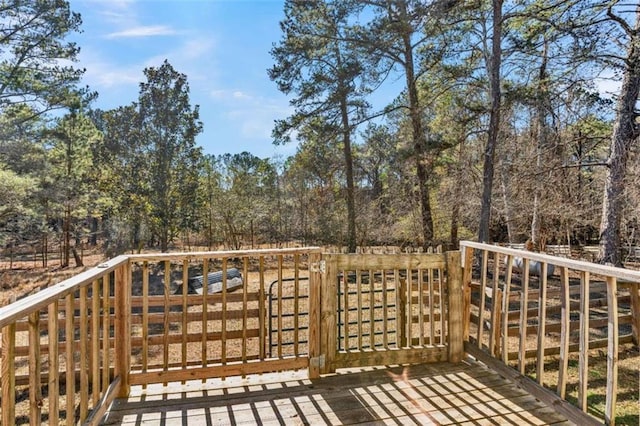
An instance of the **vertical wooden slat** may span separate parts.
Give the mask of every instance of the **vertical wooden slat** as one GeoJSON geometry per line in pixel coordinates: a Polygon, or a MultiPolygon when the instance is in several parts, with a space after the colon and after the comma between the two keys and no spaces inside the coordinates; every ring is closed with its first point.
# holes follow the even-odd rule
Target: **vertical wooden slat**
{"type": "MultiPolygon", "coordinates": [[[[49,424],[59,424],[59,360],[59,329],[58,316],[59,304],[56,300],[48,306],[48,345],[49,349],[48,360],[48,372],[49,370],[48,381],[49,419],[49,424]]],[[[6,377],[3,373],[2,377],[6,377]]],[[[109,342],[107,337],[106,341],[109,342]]]]}
{"type": "Polygon", "coordinates": [[[492,297],[491,322],[488,346],[489,352],[493,357],[498,357],[500,353],[500,334],[501,328],[500,324],[501,322],[500,307],[502,303],[502,291],[498,288],[494,288],[492,292],[492,297]]]}
{"type": "MultiPolygon", "coordinates": [[[[474,249],[469,247],[464,247],[463,254],[464,252],[463,267],[463,337],[464,341],[468,341],[470,332],[470,320],[471,298],[471,289],[473,266],[473,261],[474,249]]],[[[442,301],[441,303],[441,311],[442,309],[442,301]]]]}
{"type": "Polygon", "coordinates": [[[539,310],[538,315],[538,334],[537,336],[538,348],[536,361],[537,365],[536,374],[536,379],[539,384],[543,384],[544,362],[545,341],[546,329],[546,318],[547,286],[547,263],[543,262],[540,269],[541,271],[540,279],[539,298],[538,306],[539,310]]]}
{"type": "Polygon", "coordinates": [[[405,298],[406,302],[406,314],[405,324],[407,340],[406,346],[413,346],[413,330],[412,318],[413,308],[412,304],[413,286],[413,271],[407,268],[407,281],[405,298]]]}
{"type": "Polygon", "coordinates": [[[243,257],[243,269],[242,274],[244,281],[242,288],[243,296],[243,308],[242,329],[243,331],[241,355],[243,362],[246,362],[247,356],[247,344],[248,310],[248,279],[247,281],[248,273],[248,257],[243,257]]]}
{"type": "MultiPolygon", "coordinates": [[[[400,278],[399,281],[396,281],[399,285],[396,290],[398,295],[397,306],[397,325],[396,332],[399,333],[399,347],[403,348],[407,346],[407,300],[406,302],[407,294],[407,283],[404,278],[400,278]]],[[[399,275],[397,269],[396,271],[397,276],[399,275]]]]}
{"type": "Polygon", "coordinates": [[[325,256],[326,268],[325,272],[322,276],[321,302],[320,307],[322,309],[320,329],[322,347],[320,353],[325,356],[325,367],[320,369],[322,374],[335,372],[334,362],[338,346],[337,337],[337,323],[336,319],[338,291],[338,274],[336,260],[335,256],[325,256]]]}
{"type": "Polygon", "coordinates": [[[221,307],[222,311],[221,326],[221,361],[223,365],[227,363],[227,312],[228,308],[227,303],[227,270],[228,266],[227,262],[227,258],[222,258],[222,302],[221,307]]]}
{"type": "Polygon", "coordinates": [[[89,394],[88,381],[88,346],[89,342],[88,335],[88,326],[89,326],[87,314],[88,313],[87,286],[85,285],[80,288],[80,322],[79,326],[80,334],[80,339],[79,343],[80,347],[80,358],[79,362],[80,374],[80,410],[79,412],[81,422],[88,416],[88,398],[89,394]]]}
{"type": "Polygon", "coordinates": [[[29,416],[31,425],[41,425],[41,420],[42,390],[41,385],[41,373],[42,369],[40,352],[40,311],[35,311],[29,315],[28,321],[29,329],[29,389],[30,409],[29,416]]]}
{"type": "Polygon", "coordinates": [[[588,368],[589,332],[590,328],[589,323],[590,285],[590,276],[589,272],[581,272],[580,302],[580,326],[579,349],[579,374],[578,397],[578,406],[585,412],[587,412],[588,368]]]}
{"type": "Polygon", "coordinates": [[[382,269],[382,305],[383,321],[382,328],[383,336],[383,340],[382,344],[384,349],[389,349],[388,340],[388,294],[387,271],[382,269]]]}
{"type": "Polygon", "coordinates": [[[115,323],[114,327],[115,353],[114,359],[115,369],[115,376],[120,378],[120,382],[117,397],[123,398],[128,396],[130,391],[130,377],[131,347],[131,264],[128,262],[116,269],[114,286],[115,290],[115,323]]]}
{"type": "Polygon", "coordinates": [[[184,258],[182,266],[182,330],[181,355],[182,369],[186,368],[188,361],[188,357],[187,336],[189,332],[187,319],[188,309],[187,301],[189,274],[189,260],[185,259],[184,258]]]}
{"type": "Polygon", "coordinates": [[[350,315],[349,310],[349,282],[348,271],[344,270],[343,269],[342,274],[344,285],[344,326],[343,324],[344,330],[344,345],[343,347],[345,351],[350,351],[350,328],[349,319],[350,315]]]}
{"type": "Polygon", "coordinates": [[[293,327],[294,339],[293,341],[294,345],[294,355],[297,357],[299,354],[299,254],[294,254],[294,291],[293,289],[294,296],[294,308],[293,319],[294,323],[293,327]]]}
{"type": "Polygon", "coordinates": [[[486,304],[487,275],[488,273],[488,257],[489,255],[487,250],[483,250],[482,253],[481,279],[480,294],[480,304],[478,316],[477,344],[481,350],[483,345],[484,321],[484,312],[486,304]]]}
{"type": "Polygon", "coordinates": [[[283,305],[283,281],[282,283],[283,275],[283,260],[282,255],[278,255],[278,276],[277,297],[278,303],[277,326],[277,335],[278,339],[277,344],[277,348],[278,358],[282,358],[283,328],[283,319],[282,315],[283,305]]]}
{"type": "Polygon", "coordinates": [[[569,272],[568,268],[564,267],[561,270],[561,319],[560,353],[557,392],[562,399],[565,399],[566,389],[568,374],[569,345],[570,329],[570,311],[569,278],[569,272]]]}
{"type": "MultiPolygon", "coordinates": [[[[462,284],[461,257],[459,252],[453,251],[449,251],[445,253],[447,273],[448,315],[448,358],[449,362],[456,363],[461,361],[464,354],[463,341],[463,293],[462,284]]],[[[443,306],[442,291],[440,294],[440,306],[443,306]]],[[[441,319],[444,315],[441,310],[441,319]]],[[[442,280],[442,275],[439,276],[440,280],[442,280]]]]}
{"type": "Polygon", "coordinates": [[[632,330],[633,341],[636,346],[640,346],[640,284],[636,283],[631,283],[629,288],[631,299],[632,330]]]}
{"type": "Polygon", "coordinates": [[[501,347],[503,348],[502,353],[502,361],[506,364],[508,364],[509,345],[508,346],[509,338],[508,332],[509,322],[509,317],[508,319],[510,302],[509,300],[510,296],[510,290],[512,281],[513,261],[513,256],[508,255],[506,259],[506,274],[505,278],[502,311],[502,339],[503,339],[501,347]]]}
{"type": "Polygon", "coordinates": [[[259,318],[260,350],[259,356],[260,360],[264,360],[266,357],[267,333],[266,326],[266,310],[264,268],[264,256],[259,256],[259,318]]]}
{"type": "Polygon", "coordinates": [[[357,300],[357,350],[362,352],[362,336],[363,332],[362,321],[363,310],[362,295],[362,287],[361,270],[355,270],[356,276],[357,300]]]}
{"type": "MultiPolygon", "coordinates": [[[[437,285],[437,289],[436,293],[438,302],[437,305],[439,308],[440,315],[439,328],[439,344],[444,346],[445,342],[445,336],[447,336],[447,323],[445,319],[448,315],[447,306],[444,299],[444,294],[445,292],[443,280],[444,272],[442,269],[436,269],[438,279],[434,280],[437,285]]],[[[441,252],[442,251],[441,246],[438,250],[441,252]]],[[[458,262],[458,266],[460,269],[460,262],[458,262]]]]}
{"type": "Polygon", "coordinates": [[[91,379],[92,399],[93,407],[96,408],[100,397],[100,304],[101,302],[99,280],[94,280],[92,285],[91,332],[91,354],[90,358],[91,362],[91,379]]]}
{"type": "Polygon", "coordinates": [[[375,346],[375,305],[374,280],[374,275],[373,270],[370,269],[368,272],[369,276],[369,320],[370,342],[370,349],[373,349],[375,346]]]}
{"type": "MultiPolygon", "coordinates": [[[[142,312],[142,372],[147,372],[148,366],[148,357],[149,349],[148,345],[149,337],[149,268],[148,261],[144,261],[142,267],[142,304],[143,302],[142,312]]],[[[142,386],[146,389],[146,384],[142,386]]]]}
{"type": "Polygon", "coordinates": [[[65,334],[66,354],[65,363],[66,379],[65,383],[66,407],[66,424],[70,426],[75,425],[75,372],[74,349],[74,295],[71,293],[65,297],[65,334]]]}
{"type": "MultiPolygon", "coordinates": [[[[169,358],[169,335],[170,327],[169,316],[170,312],[169,305],[170,288],[171,276],[171,266],[170,261],[166,260],[163,262],[164,268],[163,293],[163,307],[164,311],[163,326],[163,371],[168,371],[170,361],[169,358]]],[[[203,291],[206,292],[206,280],[203,285],[203,291]]]]}
{"type": "Polygon", "coordinates": [[[107,274],[102,277],[102,299],[103,303],[102,320],[102,382],[101,391],[104,395],[110,383],[110,366],[111,368],[110,345],[111,316],[110,295],[110,291],[111,285],[110,274],[107,274]]]}
{"type": "Polygon", "coordinates": [[[616,277],[607,277],[606,281],[607,287],[608,324],[607,371],[606,399],[605,408],[605,424],[613,426],[615,423],[615,416],[618,386],[618,349],[619,341],[617,283],[616,277]]]}
{"type": "Polygon", "coordinates": [[[209,263],[209,259],[205,258],[203,261],[202,272],[203,276],[202,299],[202,319],[201,326],[202,330],[201,349],[201,363],[204,368],[208,365],[208,355],[207,351],[208,347],[207,343],[208,325],[207,315],[208,307],[208,283],[209,263]]]}
{"type": "MultiPolygon", "coordinates": [[[[428,281],[427,283],[429,295],[429,305],[428,309],[429,317],[429,330],[430,328],[429,339],[427,344],[432,345],[436,345],[435,336],[435,320],[436,322],[435,314],[435,310],[436,304],[434,300],[434,288],[435,284],[434,279],[434,273],[433,269],[428,269],[428,281]]],[[[442,300],[440,300],[441,321],[443,320],[442,313],[442,300]]],[[[442,296],[440,293],[440,299],[442,296]]],[[[422,329],[422,325],[420,328],[422,329]]]]}
{"type": "Polygon", "coordinates": [[[320,317],[321,315],[321,293],[322,279],[319,268],[319,263],[321,259],[321,255],[317,253],[311,253],[309,256],[310,271],[309,269],[309,327],[308,331],[309,351],[309,355],[310,359],[308,373],[311,379],[320,377],[321,335],[320,329],[321,325],[320,317]]]}
{"type": "Polygon", "coordinates": [[[0,379],[0,383],[2,399],[2,425],[11,425],[15,423],[15,359],[16,337],[16,326],[15,322],[2,328],[2,339],[1,358],[2,364],[0,370],[2,375],[0,379]]]}
{"type": "Polygon", "coordinates": [[[519,345],[518,360],[518,370],[523,376],[525,372],[526,362],[527,335],[528,321],[529,287],[530,276],[529,271],[530,259],[524,258],[522,261],[522,280],[523,280],[521,296],[520,315],[519,345]]]}

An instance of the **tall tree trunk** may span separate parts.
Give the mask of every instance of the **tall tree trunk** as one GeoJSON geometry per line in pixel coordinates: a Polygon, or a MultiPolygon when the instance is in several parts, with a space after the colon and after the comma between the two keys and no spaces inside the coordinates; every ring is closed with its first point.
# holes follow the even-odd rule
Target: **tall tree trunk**
{"type": "Polygon", "coordinates": [[[534,195],[531,228],[531,240],[537,250],[542,250],[541,237],[541,218],[540,207],[542,195],[542,183],[538,177],[541,176],[543,167],[543,157],[548,145],[547,136],[547,96],[548,98],[547,79],[548,44],[545,36],[543,45],[542,60],[539,71],[536,108],[537,122],[537,135],[536,158],[534,186],[534,195]]]}
{"type": "Polygon", "coordinates": [[[500,126],[501,100],[501,90],[500,83],[502,51],[501,52],[502,28],[503,24],[502,19],[502,12],[503,0],[492,0],[493,9],[492,52],[487,66],[489,73],[491,105],[489,127],[484,153],[483,180],[483,186],[478,238],[479,242],[488,242],[491,212],[492,191],[494,174],[494,168],[495,154],[500,126]]]}
{"type": "Polygon", "coordinates": [[[626,29],[630,40],[625,63],[622,85],[616,108],[616,120],[614,125],[603,197],[602,219],[600,229],[599,262],[620,266],[622,262],[620,251],[620,227],[623,204],[624,184],[627,168],[627,162],[632,145],[639,135],[638,126],[636,122],[637,115],[635,107],[640,91],[640,27],[640,5],[636,10],[636,22],[634,30],[626,29]]]}
{"type": "Polygon", "coordinates": [[[357,244],[356,235],[355,191],[353,168],[353,160],[350,137],[351,135],[347,105],[346,96],[341,99],[341,114],[343,133],[343,149],[345,164],[345,169],[347,192],[347,220],[348,224],[347,241],[348,253],[355,253],[357,244]]]}
{"type": "MultiPolygon", "coordinates": [[[[416,171],[421,211],[422,239],[422,244],[425,250],[432,244],[434,236],[432,212],[430,204],[427,162],[428,148],[427,138],[424,129],[422,118],[422,111],[419,100],[414,68],[413,47],[411,43],[411,31],[406,31],[402,33],[404,49],[405,67],[405,73],[409,103],[410,116],[412,127],[412,134],[414,145],[414,156],[416,164],[416,171]]],[[[400,1],[402,18],[407,21],[406,3],[400,1]]]]}

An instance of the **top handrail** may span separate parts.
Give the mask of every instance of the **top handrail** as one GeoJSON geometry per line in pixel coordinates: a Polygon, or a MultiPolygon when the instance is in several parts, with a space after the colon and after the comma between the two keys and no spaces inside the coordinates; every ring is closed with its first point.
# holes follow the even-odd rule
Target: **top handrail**
{"type": "Polygon", "coordinates": [[[287,255],[298,254],[319,253],[323,252],[321,247],[306,247],[302,248],[266,249],[234,250],[218,251],[183,252],[163,253],[154,253],[132,254],[127,257],[133,262],[168,260],[200,259],[209,257],[213,258],[236,257],[240,257],[260,255],[287,255]]]}
{"type": "Polygon", "coordinates": [[[0,308],[0,329],[18,320],[27,316],[31,313],[47,307],[52,302],[64,297],[79,288],[90,283],[99,278],[115,270],[122,265],[129,261],[127,255],[120,255],[81,273],[43,290],[0,308]]]}
{"type": "Polygon", "coordinates": [[[544,254],[518,249],[509,248],[496,245],[469,241],[460,241],[461,250],[467,247],[480,250],[486,250],[507,255],[522,257],[532,260],[546,263],[550,263],[556,266],[568,268],[605,276],[614,277],[624,282],[633,283],[640,283],[640,271],[632,270],[589,262],[544,254]]]}

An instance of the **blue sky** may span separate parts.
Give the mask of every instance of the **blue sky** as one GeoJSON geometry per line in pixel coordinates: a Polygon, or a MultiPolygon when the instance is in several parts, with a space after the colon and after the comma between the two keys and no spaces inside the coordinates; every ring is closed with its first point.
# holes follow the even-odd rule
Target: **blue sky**
{"type": "Polygon", "coordinates": [[[277,148],[272,144],[270,135],[274,120],[288,116],[292,112],[287,99],[268,78],[267,70],[273,63],[268,50],[281,38],[279,23],[283,16],[283,0],[184,0],[180,1],[160,0],[70,0],[72,11],[81,13],[83,20],[82,33],[72,36],[81,48],[79,65],[87,69],[83,82],[100,93],[94,106],[105,110],[129,104],[137,99],[140,82],[144,81],[143,69],[150,66],[157,67],[167,58],[176,70],[187,75],[190,86],[191,104],[199,104],[204,130],[197,140],[207,154],[239,153],[246,150],[260,157],[286,156],[295,153],[295,144],[277,148]]]}

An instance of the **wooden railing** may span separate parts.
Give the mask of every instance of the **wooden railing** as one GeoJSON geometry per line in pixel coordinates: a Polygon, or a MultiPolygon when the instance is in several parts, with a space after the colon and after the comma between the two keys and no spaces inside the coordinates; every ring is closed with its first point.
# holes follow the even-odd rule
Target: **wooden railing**
{"type": "Polygon", "coordinates": [[[114,399],[127,396],[131,386],[304,368],[309,367],[309,323],[319,318],[311,318],[309,303],[320,304],[309,293],[309,264],[319,262],[321,252],[316,248],[301,249],[163,254],[122,256],[0,309],[2,344],[0,351],[1,371],[2,425],[23,424],[40,424],[43,420],[50,424],[97,424],[114,399]],[[222,279],[214,293],[190,288],[189,283],[195,276],[206,276],[217,271],[222,279]],[[233,267],[241,274],[242,285],[232,291],[227,274],[233,267]],[[271,305],[272,327],[268,327],[267,311],[271,305]],[[275,281],[270,295],[265,291],[275,281]]]}
{"type": "Polygon", "coordinates": [[[128,315],[125,311],[130,278],[128,258],[122,256],[0,309],[0,327],[2,335],[2,347],[0,351],[1,371],[2,425],[31,422],[38,425],[44,416],[50,424],[59,424],[61,419],[66,419],[66,424],[75,424],[77,419],[91,421],[90,414],[95,418],[100,418],[113,399],[126,393],[128,348],[126,339],[109,339],[108,336],[126,335],[128,315]],[[20,412],[16,412],[16,402],[24,401],[27,408],[20,412]]]}
{"type": "MultiPolygon", "coordinates": [[[[497,246],[470,242],[462,242],[464,273],[466,325],[464,331],[467,352],[488,363],[492,368],[501,368],[497,361],[514,368],[503,371],[526,386],[530,385],[529,377],[539,385],[554,388],[557,396],[566,400],[568,384],[572,379],[577,387],[576,405],[585,412],[591,412],[588,392],[590,380],[589,367],[596,355],[588,351],[599,348],[606,349],[607,358],[604,420],[606,424],[615,424],[620,345],[638,341],[640,325],[640,272],[497,246]],[[577,365],[577,379],[573,380],[569,372],[570,360],[577,365]],[[548,371],[550,365],[558,365],[552,372],[548,371]]],[[[556,409],[563,410],[562,404],[554,403],[556,409]]]]}

